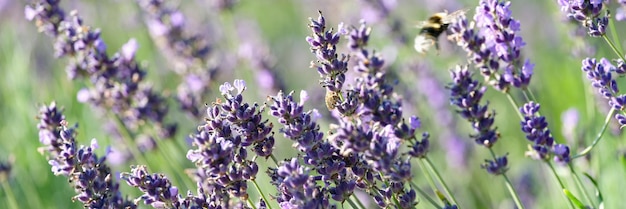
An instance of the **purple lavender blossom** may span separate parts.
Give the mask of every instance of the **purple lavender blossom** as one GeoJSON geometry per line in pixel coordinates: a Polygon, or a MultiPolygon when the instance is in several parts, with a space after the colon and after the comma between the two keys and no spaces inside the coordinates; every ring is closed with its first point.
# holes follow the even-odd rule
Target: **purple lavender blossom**
{"type": "Polygon", "coordinates": [[[538,115],[540,107],[540,105],[532,101],[525,104],[520,108],[520,112],[524,115],[524,119],[521,123],[522,130],[526,135],[527,139],[532,142],[532,149],[526,154],[537,160],[549,160],[552,155],[554,155],[554,161],[565,164],[569,163],[571,160],[569,148],[567,145],[559,144],[555,144],[547,123],[545,117],[538,115]]]}
{"type": "Polygon", "coordinates": [[[510,86],[524,89],[529,85],[533,72],[534,65],[527,58],[525,61],[521,55],[521,50],[526,44],[519,35],[520,27],[520,23],[511,17],[510,2],[497,0],[481,0],[476,8],[476,13],[474,16],[474,21],[468,24],[468,20],[464,17],[449,26],[451,33],[449,38],[453,40],[466,51],[473,62],[487,80],[497,89],[506,92],[510,86]]]}
{"type": "Polygon", "coordinates": [[[306,209],[329,208],[336,208],[336,206],[329,203],[328,193],[325,188],[316,185],[314,178],[309,174],[310,170],[300,164],[295,157],[288,161],[286,161],[276,169],[270,169],[268,172],[272,179],[272,183],[279,189],[280,196],[276,197],[281,208],[286,209],[290,209],[301,208],[306,209]]]}
{"type": "Polygon", "coordinates": [[[495,175],[500,175],[506,173],[507,170],[508,172],[508,162],[507,155],[503,155],[505,156],[498,157],[494,160],[485,160],[485,163],[480,166],[487,171],[489,173],[495,175]]]}
{"type": "Polygon", "coordinates": [[[342,54],[340,59],[337,53],[337,45],[340,39],[341,35],[345,34],[346,32],[340,24],[337,32],[333,32],[334,29],[326,30],[326,24],[325,19],[320,11],[317,20],[310,18],[311,23],[309,26],[313,32],[312,36],[308,36],[306,39],[311,47],[311,51],[315,54],[318,59],[315,66],[321,78],[320,81],[321,85],[328,91],[335,92],[340,92],[346,79],[345,74],[348,69],[348,63],[349,57],[342,54]]]}
{"type": "Polygon", "coordinates": [[[76,125],[73,127],[69,127],[61,110],[56,105],[53,101],[49,106],[42,106],[39,115],[40,122],[38,125],[40,142],[44,145],[40,150],[47,152],[48,163],[52,166],[52,172],[56,175],[63,175],[68,177],[77,194],[73,199],[82,202],[86,208],[136,208],[136,205],[132,202],[123,198],[119,190],[119,183],[115,182],[110,169],[106,164],[106,157],[98,157],[94,152],[98,147],[96,140],[92,139],[90,146],[78,145],[76,141],[76,125]]]}
{"type": "Polygon", "coordinates": [[[164,118],[168,111],[168,107],[161,95],[152,90],[152,87],[141,82],[147,73],[139,66],[134,57],[138,46],[134,38],[125,44],[119,52],[110,57],[106,53],[106,45],[100,36],[100,32],[84,25],[82,20],[75,11],[68,16],[64,16],[62,11],[58,6],[59,1],[48,1],[44,3],[26,6],[27,18],[38,22],[40,27],[46,27],[45,32],[55,28],[56,32],[47,34],[55,38],[55,52],[58,57],[64,56],[71,58],[67,70],[68,76],[73,79],[78,78],[88,78],[94,86],[85,91],[81,91],[79,95],[83,101],[87,101],[95,107],[110,111],[116,115],[126,126],[134,130],[141,124],[147,121],[154,123],[161,136],[165,138],[173,136],[176,129],[174,125],[164,124],[164,118]]]}
{"type": "Polygon", "coordinates": [[[561,11],[567,14],[567,16],[580,22],[581,22],[584,27],[588,28],[588,32],[592,37],[596,37],[604,35],[608,24],[608,15],[609,17],[608,9],[605,17],[600,17],[600,12],[602,11],[605,0],[558,0],[558,4],[561,6],[561,11]]]}
{"type": "Polygon", "coordinates": [[[451,72],[451,76],[454,82],[448,87],[451,93],[450,103],[458,107],[457,113],[471,123],[476,133],[469,136],[478,144],[490,148],[496,143],[500,136],[495,127],[494,128],[495,111],[489,112],[488,109],[488,104],[482,105],[480,103],[486,89],[477,81],[472,78],[471,75],[466,66],[457,66],[455,70],[451,72]]]}
{"type": "Polygon", "coordinates": [[[242,94],[246,88],[244,80],[235,80],[234,86],[229,83],[221,84],[220,89],[225,101],[215,103],[207,109],[206,124],[199,127],[199,132],[193,135],[193,144],[196,148],[188,151],[187,158],[196,164],[197,169],[195,171],[196,181],[201,183],[200,187],[206,190],[210,190],[222,195],[226,194],[244,200],[248,198],[247,187],[247,181],[255,179],[259,169],[256,162],[248,159],[248,152],[246,148],[251,147],[255,154],[262,157],[269,157],[273,148],[274,140],[272,130],[273,125],[262,118],[263,109],[256,103],[252,105],[244,102],[242,94]]]}
{"type": "Polygon", "coordinates": [[[618,94],[619,90],[617,83],[612,74],[614,72],[619,75],[623,75],[625,71],[624,70],[625,65],[621,62],[617,61],[618,67],[615,67],[608,59],[602,58],[598,63],[595,58],[587,58],[582,61],[582,70],[587,74],[587,78],[591,80],[592,86],[596,88],[603,97],[608,100],[608,104],[613,108],[620,111],[619,113],[615,115],[615,119],[619,122],[620,126],[626,125],[626,116],[621,111],[626,104],[626,95],[622,94],[618,94]]]}

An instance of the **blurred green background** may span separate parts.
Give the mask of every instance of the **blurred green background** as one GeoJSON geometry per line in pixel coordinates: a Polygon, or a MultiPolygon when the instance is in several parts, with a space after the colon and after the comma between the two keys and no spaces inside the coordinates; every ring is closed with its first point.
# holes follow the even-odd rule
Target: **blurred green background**
{"type": "MultiPolygon", "coordinates": [[[[0,208],[11,208],[9,202],[14,200],[20,208],[82,208],[70,199],[75,193],[65,177],[53,175],[45,157],[36,151],[40,145],[36,125],[39,106],[54,101],[65,108],[65,114],[70,124],[79,123],[79,141],[87,145],[92,138],[98,139],[103,154],[111,139],[102,127],[107,120],[92,107],[77,101],[76,92],[86,85],[82,81],[69,80],[64,69],[68,60],[54,58],[51,38],[38,32],[34,24],[23,17],[25,1],[0,0],[0,128],[0,160],[5,162],[13,158],[13,168],[0,190],[0,208]]],[[[239,21],[250,21],[258,26],[258,38],[267,44],[276,71],[286,86],[285,92],[307,90],[313,96],[306,108],[318,108],[323,115],[330,115],[321,100],[323,93],[319,88],[317,72],[309,67],[310,61],[314,59],[304,38],[309,34],[308,17],[316,18],[318,10],[324,11],[329,26],[334,27],[340,22],[358,27],[359,19],[367,16],[368,8],[362,1],[304,0],[240,0],[231,12],[220,12],[211,7],[211,0],[201,1],[173,1],[188,19],[186,29],[191,32],[204,34],[220,49],[219,54],[232,62],[232,71],[224,72],[215,85],[237,78],[245,79],[249,85],[246,101],[263,103],[266,97],[276,93],[257,91],[252,66],[244,59],[237,57],[237,48],[243,40],[235,34],[235,24],[239,21]]],[[[438,141],[441,134],[455,131],[468,142],[469,124],[455,116],[454,121],[458,130],[439,125],[434,109],[443,109],[453,113],[451,107],[431,107],[427,101],[433,96],[419,89],[419,69],[408,68],[410,63],[427,64],[439,82],[437,88],[441,89],[450,81],[448,70],[459,64],[466,64],[464,51],[440,37],[442,49],[439,54],[418,55],[412,48],[412,38],[419,31],[412,25],[437,11],[470,8],[470,18],[478,1],[456,1],[398,0],[391,11],[389,18],[398,20],[409,43],[396,42],[389,32],[390,19],[369,19],[367,23],[373,30],[369,48],[378,51],[387,61],[386,65],[399,79],[398,93],[405,98],[405,116],[418,115],[423,119],[424,131],[431,131],[433,143],[431,156],[464,208],[513,208],[502,179],[487,174],[479,165],[489,156],[488,151],[469,142],[471,150],[465,167],[454,166],[445,159],[451,149],[438,141]]],[[[523,55],[536,64],[531,88],[542,106],[540,111],[547,119],[553,134],[558,142],[568,144],[576,150],[588,145],[600,128],[606,114],[601,107],[607,105],[603,98],[597,97],[580,70],[582,56],[572,54],[584,44],[598,48],[593,57],[616,57],[602,40],[588,37],[579,38],[571,35],[574,25],[563,21],[555,1],[531,0],[512,2],[513,17],[521,21],[522,36],[527,43],[523,55]],[[573,141],[567,141],[562,132],[562,113],[571,108],[576,108],[581,115],[573,141]]],[[[66,11],[77,10],[87,25],[100,29],[111,55],[131,38],[136,38],[140,46],[136,59],[144,65],[148,72],[147,81],[170,97],[170,114],[167,120],[178,123],[180,127],[175,142],[165,142],[165,147],[174,143],[185,146],[185,137],[192,133],[201,122],[187,117],[178,110],[173,98],[180,79],[172,70],[150,37],[138,5],[133,1],[65,1],[61,4],[66,11]]],[[[527,144],[514,109],[503,94],[490,88],[486,98],[497,113],[496,123],[503,138],[494,147],[498,154],[509,153],[509,176],[519,190],[525,190],[529,203],[526,208],[563,208],[568,206],[547,166],[524,156],[527,144]]],[[[605,197],[606,208],[619,208],[622,204],[622,188],[626,187],[623,138],[617,130],[610,131],[587,159],[578,159],[575,164],[580,172],[587,172],[596,178],[605,197]]],[[[167,173],[165,164],[174,163],[188,169],[194,167],[185,157],[186,151],[168,148],[160,152],[147,153],[147,158],[151,160],[150,172],[164,172],[184,191],[188,190],[180,182],[185,172],[167,173]],[[176,158],[174,162],[168,162],[161,156],[163,152],[176,158]]],[[[279,159],[296,156],[290,142],[277,133],[276,153],[279,159]]],[[[557,171],[577,196],[581,193],[576,191],[568,168],[560,167],[557,171]]],[[[415,182],[427,188],[427,183],[418,167],[415,163],[415,182]]],[[[123,192],[133,197],[138,196],[139,192],[121,182],[123,192]]],[[[266,174],[260,170],[259,179],[264,188],[270,188],[266,174]]],[[[130,171],[129,164],[113,167],[116,172],[130,171]]],[[[623,37],[625,25],[617,22],[618,34],[623,37]]],[[[333,120],[326,120],[321,123],[324,131],[333,120]]],[[[417,208],[432,208],[426,202],[422,201],[417,208]]],[[[514,90],[517,101],[522,101],[520,92],[514,90]]],[[[343,39],[339,51],[347,53],[343,39]]],[[[255,190],[250,184],[249,191],[255,196],[255,190]]]]}

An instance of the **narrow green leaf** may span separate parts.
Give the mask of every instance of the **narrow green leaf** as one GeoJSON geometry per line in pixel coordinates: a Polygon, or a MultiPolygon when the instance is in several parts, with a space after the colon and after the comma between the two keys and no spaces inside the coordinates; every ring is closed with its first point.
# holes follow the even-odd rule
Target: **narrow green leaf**
{"type": "Polygon", "coordinates": [[[572,194],[569,190],[565,189],[563,191],[568,198],[576,207],[580,209],[584,209],[586,208],[582,202],[572,194]]]}

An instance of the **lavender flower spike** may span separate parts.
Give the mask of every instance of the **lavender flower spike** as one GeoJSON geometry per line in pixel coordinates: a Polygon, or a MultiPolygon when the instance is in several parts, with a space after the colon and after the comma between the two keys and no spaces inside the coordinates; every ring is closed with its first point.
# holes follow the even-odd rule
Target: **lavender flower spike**
{"type": "Polygon", "coordinates": [[[72,199],[82,202],[86,208],[136,208],[136,205],[132,202],[123,198],[119,190],[119,185],[112,176],[111,170],[106,164],[106,157],[99,157],[94,153],[98,146],[95,139],[92,140],[90,146],[79,146],[76,142],[77,133],[75,127],[69,127],[61,110],[57,108],[53,101],[49,106],[42,106],[38,117],[41,121],[38,125],[40,140],[44,146],[39,150],[48,152],[47,157],[52,168],[52,172],[56,175],[63,175],[67,177],[78,194],[72,199]]]}
{"type": "Polygon", "coordinates": [[[464,17],[450,26],[451,35],[448,38],[453,40],[467,52],[469,56],[486,80],[489,80],[491,85],[497,89],[506,92],[512,86],[519,88],[525,88],[529,85],[533,72],[534,65],[528,59],[524,60],[521,55],[521,50],[526,44],[519,34],[520,29],[520,22],[511,17],[510,2],[498,0],[480,0],[479,4],[476,8],[476,12],[474,17],[474,21],[470,23],[464,17]]]}
{"type": "Polygon", "coordinates": [[[547,123],[545,117],[538,115],[540,105],[532,101],[525,104],[520,108],[520,112],[524,115],[524,119],[521,123],[522,130],[526,135],[527,140],[532,141],[531,150],[527,152],[527,155],[538,160],[549,160],[551,156],[554,156],[555,161],[562,163],[569,163],[571,159],[570,154],[569,147],[562,144],[555,144],[547,123]]]}

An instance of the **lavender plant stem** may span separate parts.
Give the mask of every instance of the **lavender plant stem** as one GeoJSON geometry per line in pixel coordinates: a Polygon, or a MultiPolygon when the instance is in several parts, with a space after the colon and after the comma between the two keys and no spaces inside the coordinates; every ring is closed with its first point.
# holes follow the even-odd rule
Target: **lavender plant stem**
{"type": "MultiPolygon", "coordinates": [[[[507,98],[515,110],[519,110],[519,107],[510,93],[507,92],[506,95],[507,98]]],[[[523,120],[524,120],[524,117],[521,112],[517,111],[515,111],[520,119],[523,120]]]]}
{"type": "Polygon", "coordinates": [[[426,192],[421,189],[412,181],[410,181],[411,188],[412,188],[419,192],[423,197],[424,198],[436,208],[442,208],[442,206],[438,205],[435,200],[432,199],[426,192]]]}
{"type": "Polygon", "coordinates": [[[356,205],[355,204],[351,199],[348,199],[346,200],[351,207],[355,209],[364,209],[360,207],[359,207],[356,205]]]}
{"type": "MultiPolygon", "coordinates": [[[[607,30],[611,31],[611,35],[613,38],[614,43],[617,43],[619,47],[619,49],[622,49],[621,43],[618,36],[616,31],[615,28],[616,28],[614,22],[616,21],[609,21],[609,27],[611,27],[607,30]]],[[[621,55],[620,59],[624,59],[623,55],[622,57],[621,55]]]]}
{"type": "MultiPolygon", "coordinates": [[[[268,200],[265,195],[256,181],[256,179],[252,179],[252,181],[257,191],[263,200],[264,201],[267,203],[267,207],[268,209],[272,209],[270,202],[268,200]]],[[[257,208],[253,205],[255,204],[252,204],[254,208],[257,208]]]]}
{"type": "Polygon", "coordinates": [[[603,39],[607,42],[613,51],[618,55],[620,59],[624,60],[624,57],[622,53],[617,49],[615,45],[606,35],[602,35],[603,39]]]}
{"type": "MultiPolygon", "coordinates": [[[[439,192],[439,188],[436,185],[431,173],[428,170],[428,168],[425,163],[421,160],[419,160],[418,163],[422,169],[421,169],[425,176],[430,186],[436,194],[437,193],[439,192]]],[[[445,204],[445,202],[441,199],[438,200],[443,204],[445,204]]]]}
{"type": "Polygon", "coordinates": [[[355,201],[359,206],[359,207],[363,209],[368,208],[366,207],[365,207],[358,197],[356,195],[352,195],[352,196],[355,200],[355,201]]]}
{"type": "Polygon", "coordinates": [[[426,157],[421,160],[427,161],[426,162],[426,164],[429,170],[431,170],[432,173],[434,173],[436,178],[443,188],[446,193],[446,194],[451,200],[454,205],[457,205],[458,209],[460,209],[461,208],[458,203],[454,196],[436,168],[434,166],[430,158],[426,157]]]}
{"type": "Polygon", "coordinates": [[[136,158],[138,162],[136,163],[140,164],[143,164],[149,167],[148,162],[136,145],[131,139],[135,138],[134,137],[134,134],[125,126],[121,118],[116,114],[112,114],[111,112],[107,112],[110,114],[110,118],[114,118],[113,119],[116,125],[119,129],[122,136],[121,138],[130,150],[130,151],[133,156],[133,158],[136,158]]]}
{"type": "MultiPolygon", "coordinates": [[[[401,208],[400,204],[395,193],[394,195],[393,193],[392,198],[393,200],[396,205],[397,208],[401,208]]],[[[389,187],[390,185],[388,181],[386,180],[383,181],[383,182],[385,185],[389,187]]],[[[385,175],[383,173],[379,171],[378,173],[381,177],[385,175]]],[[[432,179],[431,180],[432,182],[432,179]]]]}
{"type": "MultiPolygon", "coordinates": [[[[166,163],[171,170],[173,175],[174,174],[178,173],[176,171],[184,170],[184,169],[180,163],[173,163],[175,162],[174,157],[170,156],[170,152],[164,152],[163,148],[166,147],[171,147],[169,146],[163,146],[163,143],[167,143],[165,141],[159,140],[154,140],[156,141],[159,152],[161,155],[166,161],[171,163],[166,163]]],[[[191,181],[191,178],[187,178],[186,176],[175,175],[175,178],[181,182],[188,190],[193,190],[191,189],[195,188],[195,184],[191,181]]],[[[180,151],[177,146],[174,146],[176,152],[174,153],[185,153],[181,151],[180,151]]],[[[171,143],[177,144],[174,140],[171,143]]],[[[152,136],[155,137],[157,136],[152,136]]]]}
{"type": "Polygon", "coordinates": [[[583,194],[584,198],[588,201],[588,204],[594,208],[598,208],[590,197],[590,196],[588,193],[588,192],[583,185],[581,180],[578,174],[575,170],[571,162],[567,164],[570,169],[570,172],[573,174],[575,182],[577,186],[579,191],[583,194]]]}
{"type": "Polygon", "coordinates": [[[605,119],[604,123],[600,131],[597,135],[597,136],[594,140],[591,145],[586,148],[578,154],[572,157],[572,160],[577,158],[582,157],[588,154],[597,144],[602,138],[608,126],[611,121],[616,110],[613,108],[611,108],[605,119]]]}
{"type": "Polygon", "coordinates": [[[251,205],[249,206],[253,209],[257,209],[255,204],[254,203],[251,199],[247,199],[248,205],[251,205]]]}
{"type": "Polygon", "coordinates": [[[17,204],[15,196],[9,184],[8,179],[7,181],[1,182],[0,183],[2,186],[2,188],[6,195],[6,199],[10,208],[15,209],[19,208],[17,204]]]}
{"type": "MultiPolygon", "coordinates": [[[[565,191],[566,189],[562,181],[558,175],[557,176],[556,170],[555,170],[553,165],[549,161],[545,161],[547,165],[548,165],[551,170],[551,171],[557,180],[560,186],[562,191],[565,191]]],[[[569,204],[571,209],[574,209],[575,207],[573,203],[571,201],[564,192],[563,195],[563,197],[566,199],[569,204]]]]}
{"type": "MultiPolygon", "coordinates": [[[[509,179],[505,172],[503,172],[502,175],[505,180],[505,182],[506,186],[518,209],[524,209],[524,207],[520,200],[519,196],[515,190],[512,183],[509,179]]],[[[490,146],[489,150],[495,162],[496,159],[497,161],[497,157],[495,153],[491,147],[490,146]]]]}

